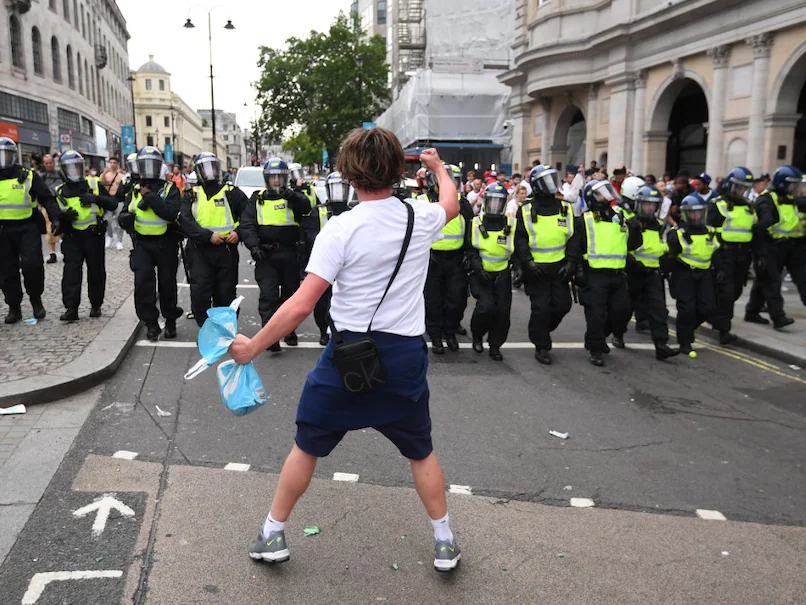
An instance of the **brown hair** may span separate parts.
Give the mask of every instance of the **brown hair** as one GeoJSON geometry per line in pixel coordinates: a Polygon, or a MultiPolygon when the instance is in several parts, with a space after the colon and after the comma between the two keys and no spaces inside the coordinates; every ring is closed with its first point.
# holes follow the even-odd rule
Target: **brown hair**
{"type": "Polygon", "coordinates": [[[374,193],[390,188],[402,178],[405,170],[405,161],[403,149],[396,135],[388,129],[377,127],[369,129],[353,129],[343,141],[338,155],[336,168],[356,189],[374,193]]]}

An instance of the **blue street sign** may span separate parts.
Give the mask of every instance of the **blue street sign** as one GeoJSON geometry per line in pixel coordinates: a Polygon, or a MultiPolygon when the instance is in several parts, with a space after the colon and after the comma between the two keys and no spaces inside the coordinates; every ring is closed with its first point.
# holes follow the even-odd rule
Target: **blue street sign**
{"type": "Polygon", "coordinates": [[[128,155],[136,151],[134,136],[134,127],[131,125],[123,125],[121,130],[122,148],[123,156],[128,155]]]}
{"type": "Polygon", "coordinates": [[[363,128],[365,129],[369,129],[373,128],[377,126],[377,123],[375,122],[363,122],[363,128]]]}
{"type": "Polygon", "coordinates": [[[172,146],[173,145],[169,143],[165,145],[164,150],[163,156],[166,163],[173,163],[174,159],[174,152],[172,146]]]}

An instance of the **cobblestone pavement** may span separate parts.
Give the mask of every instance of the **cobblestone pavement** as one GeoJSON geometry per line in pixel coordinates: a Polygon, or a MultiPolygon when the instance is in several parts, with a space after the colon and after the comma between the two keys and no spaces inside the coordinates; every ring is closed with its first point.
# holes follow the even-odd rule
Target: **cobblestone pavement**
{"type": "MultiPolygon", "coordinates": [[[[61,283],[63,264],[60,253],[56,264],[46,264],[45,288],[43,302],[47,311],[47,317],[35,325],[27,325],[23,322],[8,326],[0,322],[0,382],[12,381],[33,376],[66,364],[78,357],[99,333],[133,290],[133,275],[129,267],[129,252],[132,244],[127,241],[122,252],[112,248],[106,250],[107,284],[102,318],[89,319],[90,309],[86,291],[86,270],[84,277],[81,306],[79,312],[82,320],[69,324],[61,323],[58,318],[64,310],[61,294],[61,283]]],[[[22,307],[24,319],[33,317],[30,302],[26,294],[22,307]]],[[[4,318],[8,307],[3,303],[0,314],[4,318]]],[[[48,255],[47,248],[44,248],[45,259],[48,255]]]]}
{"type": "Polygon", "coordinates": [[[47,408],[46,406],[26,406],[27,408],[25,415],[6,415],[0,416],[0,468],[4,464],[19,444],[34,427],[40,419],[42,415],[47,408]]]}

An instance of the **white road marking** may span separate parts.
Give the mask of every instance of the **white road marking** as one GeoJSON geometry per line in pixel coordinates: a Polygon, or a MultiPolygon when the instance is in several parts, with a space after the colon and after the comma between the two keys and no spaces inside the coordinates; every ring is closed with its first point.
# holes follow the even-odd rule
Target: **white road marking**
{"type": "Polygon", "coordinates": [[[335,472],[333,475],[333,481],[354,482],[358,482],[359,478],[358,474],[347,473],[335,472]]]}
{"type": "Polygon", "coordinates": [[[112,457],[115,458],[129,460],[133,460],[137,458],[139,454],[137,452],[133,452],[124,450],[121,450],[114,453],[112,457]]]}
{"type": "Polygon", "coordinates": [[[466,495],[472,495],[471,486],[457,485],[451,484],[449,488],[450,493],[466,495]]]}
{"type": "Polygon", "coordinates": [[[97,579],[110,578],[120,578],[124,573],[120,570],[87,570],[85,571],[64,571],[37,573],[31,579],[27,589],[21,601],[22,605],[33,605],[38,601],[48,583],[56,581],[97,579]]]}
{"type": "Polygon", "coordinates": [[[248,471],[250,468],[250,464],[238,463],[228,463],[223,469],[226,470],[244,472],[248,471]]]}
{"type": "Polygon", "coordinates": [[[707,520],[726,521],[726,517],[720,512],[718,511],[702,509],[697,509],[696,512],[697,516],[703,519],[707,520]]]}
{"type": "MultiPolygon", "coordinates": [[[[237,288],[248,289],[259,289],[259,285],[255,284],[239,284],[238,283],[237,288]]],[[[191,286],[187,283],[179,283],[176,287],[183,288],[188,288],[191,286]]]]}
{"type": "MultiPolygon", "coordinates": [[[[197,348],[197,342],[179,341],[164,341],[152,342],[145,340],[136,341],[136,346],[141,347],[174,348],[197,348]]],[[[534,345],[529,342],[515,342],[513,343],[505,343],[501,348],[514,350],[519,349],[530,350],[534,350],[534,345]]],[[[554,350],[558,349],[577,350],[584,349],[584,344],[575,342],[559,343],[555,342],[552,346],[554,350]]],[[[303,342],[301,341],[297,347],[290,347],[281,343],[283,350],[291,350],[295,348],[302,349],[324,349],[324,347],[316,342],[303,342]]],[[[627,349],[639,350],[643,351],[648,350],[654,350],[654,344],[650,343],[627,343],[627,349]]],[[[470,350],[472,347],[472,343],[459,343],[461,349],[470,350]]]]}
{"type": "Polygon", "coordinates": [[[592,499],[582,498],[570,498],[570,506],[578,508],[588,508],[596,506],[592,499]]]}
{"type": "Polygon", "coordinates": [[[86,516],[93,512],[97,512],[92,528],[93,535],[97,537],[101,535],[105,528],[107,521],[112,510],[116,510],[123,516],[130,517],[135,515],[134,511],[122,502],[118,500],[110,494],[105,494],[103,497],[73,512],[73,516],[81,518],[86,516]]]}

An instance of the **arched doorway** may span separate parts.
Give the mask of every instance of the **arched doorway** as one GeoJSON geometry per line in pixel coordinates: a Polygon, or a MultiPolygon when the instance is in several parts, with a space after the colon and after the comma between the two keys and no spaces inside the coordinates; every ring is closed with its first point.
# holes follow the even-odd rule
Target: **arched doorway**
{"type": "Polygon", "coordinates": [[[767,105],[771,125],[767,130],[772,142],[767,151],[765,166],[770,170],[781,164],[790,163],[802,169],[806,169],[806,41],[793,52],[780,70],[773,85],[767,105]]]}
{"type": "Polygon", "coordinates": [[[705,168],[707,144],[707,133],[704,125],[708,120],[708,106],[704,91],[694,80],[686,79],[685,84],[678,94],[671,111],[668,126],[670,134],[667,146],[666,159],[666,169],[674,175],[684,171],[691,175],[702,173],[705,168]]]}
{"type": "Polygon", "coordinates": [[[576,171],[577,166],[585,164],[586,122],[581,109],[574,105],[567,105],[559,117],[554,133],[554,142],[552,148],[552,157],[555,167],[560,171],[571,170],[576,171]]]}
{"type": "Polygon", "coordinates": [[[795,127],[795,136],[793,150],[793,165],[806,172],[806,81],[801,89],[797,106],[797,113],[801,115],[795,127]]]}

